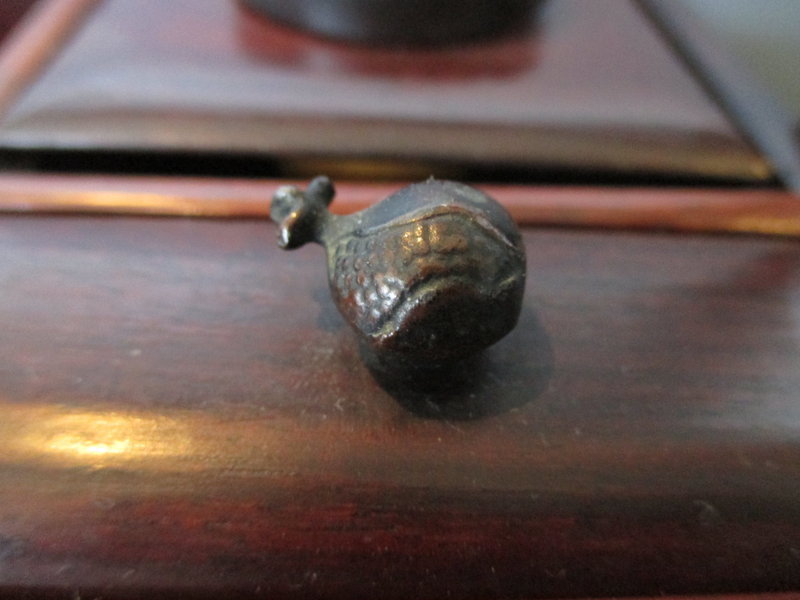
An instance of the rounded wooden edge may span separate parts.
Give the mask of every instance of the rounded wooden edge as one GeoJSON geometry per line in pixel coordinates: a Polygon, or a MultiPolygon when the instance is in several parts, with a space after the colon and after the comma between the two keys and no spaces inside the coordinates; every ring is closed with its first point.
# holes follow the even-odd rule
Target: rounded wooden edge
{"type": "MultiPolygon", "coordinates": [[[[701,188],[674,189],[524,186],[475,184],[504,205],[519,224],[529,226],[551,226],[760,234],[786,236],[800,236],[800,195],[780,190],[701,188]]],[[[270,197],[279,186],[290,184],[305,185],[296,181],[240,179],[2,174],[0,178],[0,212],[8,214],[35,214],[39,213],[133,215],[245,219],[268,218],[270,197]]],[[[406,182],[390,183],[340,182],[337,186],[337,195],[331,210],[340,213],[350,213],[375,203],[403,186],[406,182]]]]}

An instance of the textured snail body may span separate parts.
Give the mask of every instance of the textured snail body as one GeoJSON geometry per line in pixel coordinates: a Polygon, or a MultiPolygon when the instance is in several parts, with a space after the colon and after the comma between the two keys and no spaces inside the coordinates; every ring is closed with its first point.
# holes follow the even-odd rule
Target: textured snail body
{"type": "MultiPolygon", "coordinates": [[[[318,196],[332,199],[332,188],[318,177],[304,194],[293,188],[278,192],[273,202],[273,218],[302,221],[304,213],[311,213],[308,238],[321,242],[326,248],[330,289],[338,309],[360,336],[363,343],[380,358],[408,363],[433,364],[470,355],[499,340],[515,326],[520,311],[525,279],[525,255],[518,231],[506,210],[479,190],[454,182],[433,180],[408,186],[368,209],[346,217],[337,217],[319,209],[320,203],[309,198],[315,188],[328,190],[318,196]],[[296,202],[287,202],[281,198],[292,196],[296,202]],[[296,210],[281,210],[292,203],[296,210]]],[[[281,227],[281,239],[292,239],[281,227]]]]}

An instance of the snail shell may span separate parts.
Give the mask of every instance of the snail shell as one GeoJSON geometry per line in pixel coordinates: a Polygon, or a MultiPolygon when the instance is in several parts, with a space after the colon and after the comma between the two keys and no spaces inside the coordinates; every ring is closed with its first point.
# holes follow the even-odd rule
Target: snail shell
{"type": "Polygon", "coordinates": [[[335,193],[329,179],[322,177],[314,179],[304,193],[295,187],[281,188],[274,196],[270,215],[279,223],[279,244],[286,248],[296,247],[308,241],[317,241],[326,248],[330,289],[339,311],[359,335],[363,344],[385,363],[395,361],[406,364],[432,365],[458,359],[475,353],[499,340],[515,326],[520,312],[525,281],[525,253],[518,230],[505,209],[487,195],[464,184],[433,179],[403,188],[378,204],[349,216],[334,216],[326,210],[335,193]]]}

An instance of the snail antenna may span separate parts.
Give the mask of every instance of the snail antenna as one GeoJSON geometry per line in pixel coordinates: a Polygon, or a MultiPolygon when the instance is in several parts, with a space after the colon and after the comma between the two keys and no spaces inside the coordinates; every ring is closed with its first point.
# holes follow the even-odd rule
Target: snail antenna
{"type": "Polygon", "coordinates": [[[299,247],[310,241],[320,241],[326,224],[331,217],[326,207],[332,202],[335,192],[334,186],[328,177],[320,176],[311,181],[305,192],[296,186],[283,186],[274,193],[270,208],[270,215],[273,221],[278,224],[278,245],[284,249],[291,249],[299,247]]]}
{"type": "Polygon", "coordinates": [[[309,184],[306,193],[308,199],[322,203],[325,206],[329,206],[335,195],[335,189],[333,184],[329,177],[323,175],[315,177],[309,184]]]}

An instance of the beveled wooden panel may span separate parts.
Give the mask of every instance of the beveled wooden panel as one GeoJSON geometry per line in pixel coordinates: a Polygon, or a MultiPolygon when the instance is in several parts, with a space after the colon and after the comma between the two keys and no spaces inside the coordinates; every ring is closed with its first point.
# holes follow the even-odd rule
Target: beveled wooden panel
{"type": "Polygon", "coordinates": [[[129,218],[4,216],[0,222],[0,447],[0,591],[58,596],[149,597],[522,598],[796,590],[800,585],[800,320],[800,245],[784,240],[525,230],[530,279],[521,322],[513,334],[490,350],[470,385],[435,398],[382,389],[359,362],[353,337],[331,306],[319,247],[281,253],[268,222],[129,218]]]}
{"type": "Polygon", "coordinates": [[[0,128],[0,145],[16,149],[69,149],[256,153],[280,158],[298,170],[309,159],[358,170],[360,161],[392,165],[413,163],[424,170],[478,164],[588,172],[675,175],[765,182],[771,178],[771,168],[747,145],[674,56],[645,17],[628,0],[556,0],[546,3],[538,23],[532,22],[523,36],[491,44],[437,51],[393,51],[369,49],[323,41],[269,23],[235,3],[212,0],[104,0],[41,77],[13,107],[0,128]]]}

